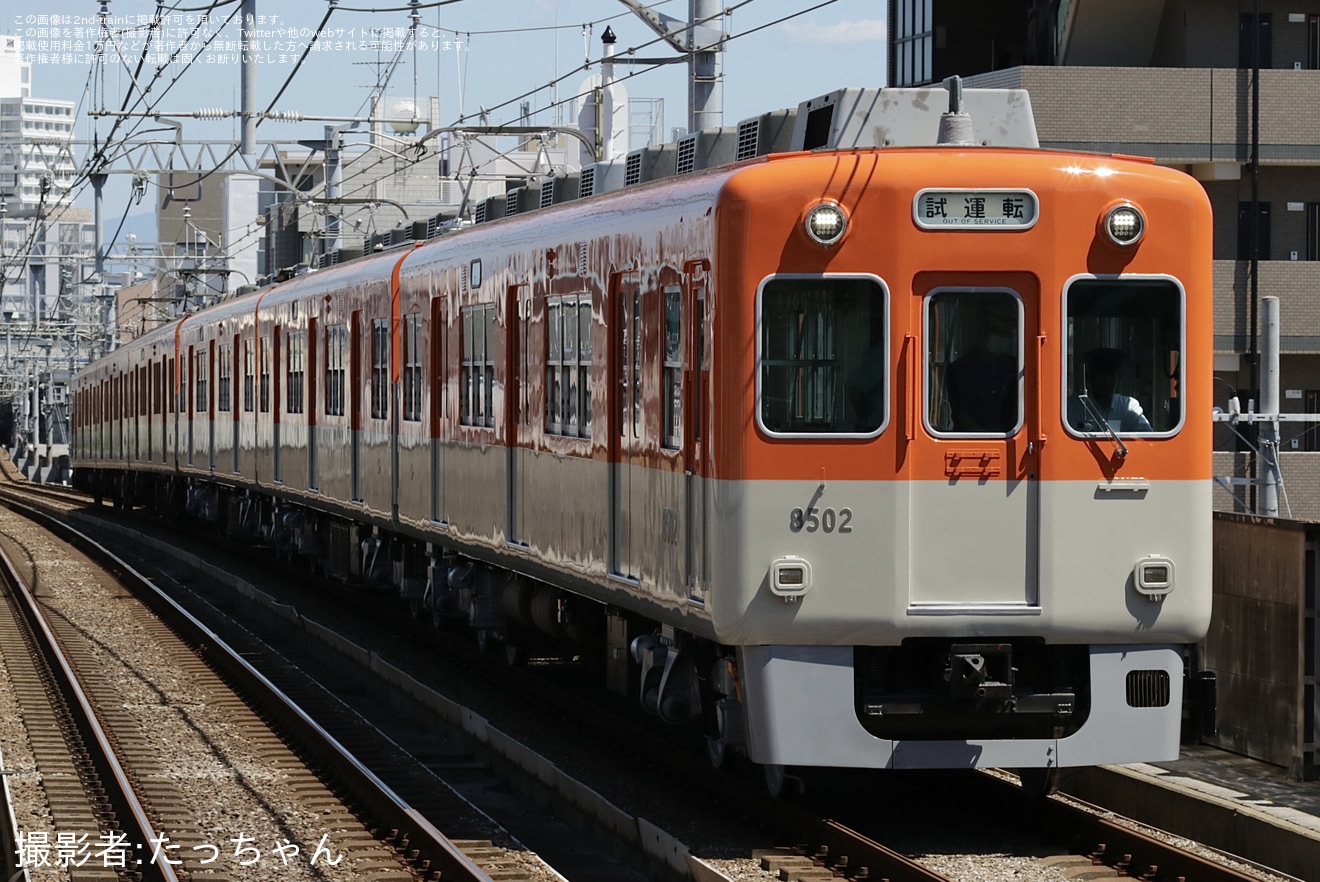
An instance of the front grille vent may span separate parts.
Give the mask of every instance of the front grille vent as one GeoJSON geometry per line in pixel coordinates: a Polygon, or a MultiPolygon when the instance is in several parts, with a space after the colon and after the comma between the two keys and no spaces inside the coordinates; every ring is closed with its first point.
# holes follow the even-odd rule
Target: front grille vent
{"type": "Polygon", "coordinates": [[[676,164],[676,174],[683,175],[691,172],[695,169],[696,136],[681,140],[678,145],[676,164]]]}
{"type": "Polygon", "coordinates": [[[759,137],[760,119],[755,119],[741,122],[738,127],[736,154],[736,159],[740,161],[756,156],[759,137]]]}
{"type": "Polygon", "coordinates": [[[579,198],[584,198],[592,196],[594,192],[595,167],[582,168],[579,184],[579,198]]]}
{"type": "Polygon", "coordinates": [[[539,203],[539,207],[543,209],[552,206],[554,202],[555,179],[551,178],[544,178],[541,184],[539,203]]]}
{"type": "Polygon", "coordinates": [[[1126,680],[1126,698],[1128,706],[1136,708],[1156,708],[1169,706],[1171,688],[1169,673],[1163,670],[1135,670],[1128,672],[1126,680]]]}

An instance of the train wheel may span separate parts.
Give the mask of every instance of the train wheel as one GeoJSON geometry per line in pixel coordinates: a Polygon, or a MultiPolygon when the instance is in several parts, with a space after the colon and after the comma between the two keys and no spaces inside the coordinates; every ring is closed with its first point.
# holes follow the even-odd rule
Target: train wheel
{"type": "Polygon", "coordinates": [[[1059,787],[1061,773],[1058,766],[1034,768],[1023,768],[1016,770],[1024,793],[1032,798],[1043,798],[1056,793],[1059,787]]]}
{"type": "Polygon", "coordinates": [[[772,797],[791,800],[801,796],[804,792],[803,781],[801,777],[789,773],[788,768],[782,765],[765,763],[762,767],[766,789],[772,797]]]}
{"type": "Polygon", "coordinates": [[[506,640],[504,644],[505,658],[507,664],[511,666],[519,666],[524,664],[526,660],[526,655],[523,649],[520,645],[509,642],[506,640]]]}
{"type": "Polygon", "coordinates": [[[708,758],[713,768],[718,769],[725,769],[731,764],[733,757],[733,752],[728,750],[722,740],[716,736],[706,735],[705,744],[708,758]]]}

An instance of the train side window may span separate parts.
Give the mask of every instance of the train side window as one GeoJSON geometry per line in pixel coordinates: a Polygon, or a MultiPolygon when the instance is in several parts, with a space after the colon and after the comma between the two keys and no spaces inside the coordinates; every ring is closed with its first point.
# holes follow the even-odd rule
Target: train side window
{"type": "Polygon", "coordinates": [[[345,412],[345,370],[348,329],[345,325],[326,328],[326,368],[325,391],[325,411],[328,416],[343,416],[345,412]]]}
{"type": "Polygon", "coordinates": [[[303,413],[304,401],[306,331],[289,332],[288,339],[287,369],[286,413],[303,413]]]}
{"type": "Polygon", "coordinates": [[[1012,436],[1021,427],[1023,418],[1023,308],[1016,294],[1007,289],[938,289],[930,293],[925,302],[926,420],[930,430],[937,434],[1012,436]]]}
{"type": "Polygon", "coordinates": [[[371,414],[373,418],[382,419],[389,417],[390,320],[386,319],[373,319],[372,324],[372,405],[371,414]]]}
{"type": "Polygon", "coordinates": [[[231,389],[232,353],[230,345],[221,345],[218,352],[217,403],[217,410],[221,412],[229,412],[231,408],[231,389]]]}
{"type": "Polygon", "coordinates": [[[403,401],[403,419],[409,421],[420,421],[422,417],[422,395],[424,354],[423,350],[422,313],[413,313],[403,317],[402,359],[403,363],[402,389],[403,401]]]}
{"type": "Polygon", "coordinates": [[[762,282],[758,298],[758,419],[764,432],[775,436],[810,437],[822,435],[877,436],[887,423],[889,406],[888,291],[876,276],[792,276],[775,276],[762,282]]]}
{"type": "Polygon", "coordinates": [[[270,396],[271,386],[270,363],[270,341],[266,338],[262,338],[259,348],[259,399],[260,412],[265,413],[270,412],[270,396]]]}
{"type": "Polygon", "coordinates": [[[208,352],[204,347],[196,351],[196,369],[195,380],[196,384],[195,413],[199,416],[208,416],[210,403],[208,396],[208,352]]]}
{"type": "Polygon", "coordinates": [[[494,375],[494,304],[463,308],[461,313],[462,333],[462,369],[460,377],[460,421],[463,425],[493,427],[494,375]]]}
{"type": "Polygon", "coordinates": [[[663,394],[664,408],[663,443],[665,448],[676,449],[681,445],[683,432],[682,419],[683,394],[682,383],[682,330],[683,326],[682,305],[682,289],[676,285],[663,288],[663,317],[664,339],[663,394]]]}
{"type": "Polygon", "coordinates": [[[1172,279],[1154,277],[1107,279],[1083,277],[1072,280],[1065,288],[1066,344],[1065,363],[1065,423],[1070,433],[1084,437],[1108,435],[1111,430],[1120,435],[1168,435],[1177,432],[1183,421],[1182,400],[1185,296],[1181,285],[1172,279]]]}
{"type": "Polygon", "coordinates": [[[581,400],[580,405],[581,414],[580,427],[582,437],[591,437],[593,424],[591,375],[592,357],[592,305],[590,295],[583,295],[578,302],[579,346],[579,358],[578,369],[581,400]]]}
{"type": "Polygon", "coordinates": [[[243,412],[253,412],[255,405],[255,362],[253,346],[253,340],[244,340],[242,344],[243,366],[243,412]]]}
{"type": "Polygon", "coordinates": [[[590,294],[551,298],[547,304],[546,428],[549,433],[573,437],[591,437],[591,405],[590,370],[592,349],[590,315],[591,305],[590,294]]]}

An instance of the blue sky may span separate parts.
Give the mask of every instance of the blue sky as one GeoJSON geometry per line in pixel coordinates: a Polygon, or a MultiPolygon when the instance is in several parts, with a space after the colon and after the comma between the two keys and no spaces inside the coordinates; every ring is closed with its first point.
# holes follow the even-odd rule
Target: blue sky
{"type": "MultiPolygon", "coordinates": [[[[403,97],[439,95],[442,124],[490,107],[492,122],[512,122],[521,101],[530,101],[537,123],[552,123],[555,92],[548,84],[562,76],[556,97],[567,100],[588,74],[581,65],[600,56],[600,37],[607,25],[615,31],[619,55],[636,46],[639,56],[672,57],[673,52],[618,0],[463,0],[420,11],[424,47],[404,52],[390,82],[389,94],[403,97]]],[[[786,107],[839,87],[884,85],[884,4],[877,0],[726,0],[725,30],[732,37],[724,57],[724,122],[729,125],[763,111],[786,107]]],[[[0,31],[19,35],[33,55],[33,95],[118,107],[133,84],[130,76],[145,35],[136,25],[156,7],[145,0],[110,0],[108,7],[118,43],[134,60],[134,65],[110,64],[103,84],[90,78],[99,0],[0,0],[0,31]]],[[[381,40],[401,39],[409,23],[407,11],[352,11],[407,6],[404,0],[341,0],[324,27],[334,34],[304,61],[273,108],[311,115],[352,116],[363,112],[381,61],[388,61],[394,52],[371,47],[372,28],[381,40]]],[[[202,107],[235,108],[239,101],[238,26],[218,27],[239,3],[220,2],[196,40],[218,30],[211,45],[188,67],[179,56],[166,65],[149,94],[159,110],[178,112],[202,107]]],[[[292,72],[306,35],[317,30],[329,7],[327,0],[257,0],[258,30],[266,44],[257,82],[258,105],[265,109],[292,72]]],[[[663,98],[666,128],[686,125],[686,65],[676,64],[631,78],[626,85],[631,98],[663,98]]],[[[196,23],[197,12],[171,12],[169,8],[155,45],[169,54],[179,49],[196,23]]],[[[258,140],[320,138],[324,122],[265,122],[258,131],[258,140]]],[[[187,121],[183,131],[187,139],[228,139],[237,133],[234,121],[187,121]]],[[[114,175],[107,190],[107,224],[118,219],[116,191],[127,192],[126,176],[114,175]]],[[[688,0],[657,3],[656,10],[676,18],[687,18],[688,0]]],[[[204,8],[205,0],[175,0],[179,7],[204,8]]],[[[85,118],[78,123],[77,137],[86,138],[91,130],[85,118]]],[[[149,63],[138,82],[150,81],[156,65],[149,63]]],[[[103,137],[110,124],[103,119],[95,125],[103,137]]]]}

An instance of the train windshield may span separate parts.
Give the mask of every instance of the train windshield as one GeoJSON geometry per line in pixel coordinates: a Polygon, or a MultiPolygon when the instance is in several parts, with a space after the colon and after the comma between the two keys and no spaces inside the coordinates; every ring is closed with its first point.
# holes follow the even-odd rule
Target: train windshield
{"type": "Polygon", "coordinates": [[[1171,279],[1077,279],[1066,289],[1066,424],[1071,433],[1081,435],[1161,435],[1176,432],[1183,420],[1181,389],[1183,378],[1183,297],[1181,287],[1171,279]]]}
{"type": "Polygon", "coordinates": [[[837,435],[876,436],[882,429],[888,416],[888,369],[887,290],[874,276],[779,276],[764,281],[759,298],[759,417],[763,430],[772,435],[799,436],[837,435]]]}

